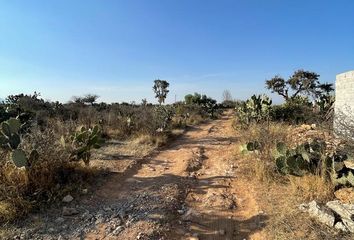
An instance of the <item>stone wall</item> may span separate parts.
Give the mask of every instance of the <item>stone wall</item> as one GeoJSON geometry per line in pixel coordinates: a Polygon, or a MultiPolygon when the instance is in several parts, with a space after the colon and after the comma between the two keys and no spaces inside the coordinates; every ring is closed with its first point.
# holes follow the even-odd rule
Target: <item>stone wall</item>
{"type": "Polygon", "coordinates": [[[336,134],[345,136],[354,139],[354,71],[350,71],[336,75],[336,83],[335,98],[336,96],[335,107],[334,129],[336,134]]]}

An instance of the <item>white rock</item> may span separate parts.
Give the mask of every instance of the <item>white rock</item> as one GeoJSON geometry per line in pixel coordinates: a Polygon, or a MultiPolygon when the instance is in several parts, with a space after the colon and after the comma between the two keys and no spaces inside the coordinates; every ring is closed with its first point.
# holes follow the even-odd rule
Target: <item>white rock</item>
{"type": "Polygon", "coordinates": [[[354,233],[354,222],[353,220],[345,219],[343,217],[342,221],[343,223],[349,231],[349,232],[354,233]]]}
{"type": "Polygon", "coordinates": [[[345,161],[344,162],[345,166],[350,169],[354,170],[354,161],[352,160],[347,160],[345,161]]]}
{"type": "Polygon", "coordinates": [[[309,208],[309,205],[305,203],[303,203],[299,205],[299,210],[303,212],[308,212],[309,208]]]}
{"type": "Polygon", "coordinates": [[[223,229],[220,229],[218,233],[220,234],[218,235],[225,235],[226,233],[227,232],[223,229]]]}
{"type": "MultiPolygon", "coordinates": [[[[333,201],[327,202],[326,206],[331,209],[335,212],[340,216],[345,219],[352,220],[352,219],[354,216],[354,212],[353,207],[354,205],[348,204],[342,204],[340,201],[337,200],[333,201]]],[[[354,225],[354,222],[353,223],[354,225]]]]}
{"type": "Polygon", "coordinates": [[[182,210],[177,210],[177,211],[181,216],[184,212],[184,210],[180,209],[182,210]]]}
{"type": "Polygon", "coordinates": [[[116,236],[117,235],[124,230],[124,227],[123,226],[119,226],[111,233],[116,236]]]}
{"type": "Polygon", "coordinates": [[[73,201],[74,198],[69,194],[70,195],[67,195],[61,200],[66,203],[71,203],[69,202],[73,201]]]}
{"type": "Polygon", "coordinates": [[[309,209],[308,211],[311,216],[317,219],[322,223],[323,223],[331,227],[335,226],[334,225],[335,219],[333,212],[330,211],[326,209],[321,209],[316,202],[317,201],[313,201],[308,204],[309,209]]]}
{"type": "Polygon", "coordinates": [[[341,222],[337,222],[334,227],[337,229],[341,230],[345,232],[348,232],[348,230],[345,225],[341,222]]]}

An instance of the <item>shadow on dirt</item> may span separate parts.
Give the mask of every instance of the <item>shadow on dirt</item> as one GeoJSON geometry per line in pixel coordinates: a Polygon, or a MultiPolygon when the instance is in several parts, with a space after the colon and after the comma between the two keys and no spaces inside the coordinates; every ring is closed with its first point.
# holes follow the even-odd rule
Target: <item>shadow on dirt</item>
{"type": "Polygon", "coordinates": [[[210,189],[223,189],[229,186],[219,183],[223,181],[234,177],[226,176],[217,176],[203,179],[202,181],[191,178],[167,174],[155,177],[133,177],[134,173],[124,184],[124,189],[120,189],[115,199],[102,198],[107,201],[101,204],[110,206],[118,204],[117,206],[122,206],[125,213],[135,216],[137,220],[151,222],[149,221],[164,222],[175,222],[171,224],[178,227],[172,228],[167,239],[181,239],[180,233],[176,236],[177,229],[183,229],[183,236],[190,234],[197,234],[202,239],[248,239],[251,235],[265,227],[268,217],[262,214],[256,215],[248,219],[243,220],[228,218],[225,216],[228,211],[236,211],[227,209],[224,207],[214,207],[215,214],[203,214],[201,215],[196,212],[191,211],[190,216],[186,219],[182,219],[188,210],[186,209],[183,214],[178,213],[178,210],[183,209],[182,203],[188,194],[207,194],[210,189]],[[193,184],[193,190],[189,189],[193,184]]]}
{"type": "Polygon", "coordinates": [[[266,222],[269,218],[265,215],[256,215],[248,219],[243,220],[231,219],[216,215],[207,215],[203,214],[202,219],[203,225],[198,224],[198,216],[190,223],[189,229],[192,230],[188,233],[198,235],[199,239],[208,240],[222,240],[226,239],[239,240],[249,239],[253,234],[262,230],[266,226],[266,222]]]}

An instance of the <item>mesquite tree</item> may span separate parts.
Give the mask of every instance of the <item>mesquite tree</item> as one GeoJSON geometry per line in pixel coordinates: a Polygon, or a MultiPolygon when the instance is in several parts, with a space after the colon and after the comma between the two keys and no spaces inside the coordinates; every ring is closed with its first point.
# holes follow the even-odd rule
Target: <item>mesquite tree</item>
{"type": "Polygon", "coordinates": [[[270,89],[274,93],[276,93],[283,97],[287,101],[295,98],[299,95],[309,96],[315,99],[315,100],[319,98],[324,95],[327,95],[334,90],[333,84],[327,83],[323,84],[319,82],[319,77],[320,75],[314,72],[306,71],[301,69],[294,72],[294,74],[287,80],[277,75],[271,79],[266,81],[266,88],[270,89]]]}

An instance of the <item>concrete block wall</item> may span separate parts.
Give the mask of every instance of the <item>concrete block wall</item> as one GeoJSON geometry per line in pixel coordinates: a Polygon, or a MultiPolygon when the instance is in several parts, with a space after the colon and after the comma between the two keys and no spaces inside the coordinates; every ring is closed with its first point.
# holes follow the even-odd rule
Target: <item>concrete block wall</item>
{"type": "Polygon", "coordinates": [[[334,130],[339,135],[343,135],[354,139],[354,71],[350,71],[336,75],[335,92],[335,98],[336,96],[335,105],[334,130]]]}

